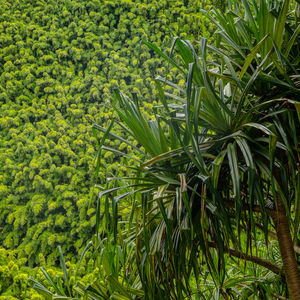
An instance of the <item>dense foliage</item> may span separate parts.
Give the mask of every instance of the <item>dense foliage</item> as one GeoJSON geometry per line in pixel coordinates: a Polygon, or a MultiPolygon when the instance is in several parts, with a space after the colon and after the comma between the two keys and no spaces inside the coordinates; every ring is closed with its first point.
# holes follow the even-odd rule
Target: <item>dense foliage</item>
{"type": "Polygon", "coordinates": [[[42,298],[39,294],[32,289],[28,290],[28,284],[29,274],[36,276],[38,274],[23,266],[26,262],[26,258],[16,260],[16,251],[8,251],[1,247],[0,248],[0,289],[1,293],[0,295],[0,299],[10,299],[8,295],[14,295],[15,299],[28,299],[41,300],[42,298]]]}
{"type": "Polygon", "coordinates": [[[1,242],[5,248],[0,250],[0,298],[7,299],[60,299],[209,299],[246,299],[250,297],[262,299],[286,296],[297,299],[299,257],[295,260],[294,249],[298,253],[300,223],[298,143],[299,117],[296,112],[299,108],[299,5],[294,1],[228,1],[230,12],[219,13],[227,8],[224,1],[212,1],[217,8],[208,13],[199,9],[209,9],[206,1],[71,1],[5,1],[1,8],[0,25],[0,104],[0,214],[1,242]],[[213,42],[205,40],[216,27],[217,31],[213,42]],[[29,279],[41,295],[28,288],[29,279]],[[37,264],[41,267],[39,272],[28,268],[37,264]],[[158,50],[168,48],[172,41],[171,52],[158,50]],[[241,265],[240,258],[251,263],[241,265]]]}
{"type": "MultiPolygon", "coordinates": [[[[55,1],[6,0],[1,2],[0,11],[0,224],[1,233],[0,242],[6,249],[17,249],[17,258],[25,258],[24,263],[33,266],[37,264],[53,265],[57,263],[57,245],[61,245],[67,258],[75,260],[93,233],[96,220],[91,188],[95,181],[93,171],[96,152],[96,140],[92,134],[91,125],[95,122],[104,126],[113,115],[106,103],[110,101],[113,88],[120,87],[126,91],[133,90],[146,98],[150,107],[154,98],[154,73],[158,71],[164,74],[167,64],[140,44],[141,39],[148,40],[160,46],[167,46],[174,34],[195,39],[199,34],[208,36],[208,31],[199,11],[206,6],[206,1],[85,1],[81,0],[55,1]]],[[[108,154],[103,160],[105,166],[97,176],[102,179],[117,173],[124,175],[124,169],[108,154]]],[[[110,145],[130,152],[128,145],[112,141],[110,145]]],[[[8,286],[4,283],[0,292],[4,292],[8,286]]]]}
{"type": "MultiPolygon", "coordinates": [[[[262,299],[281,298],[300,299],[299,250],[300,225],[299,170],[299,110],[300,86],[299,77],[300,43],[299,5],[292,1],[268,1],[264,0],[249,2],[245,0],[240,6],[239,1],[229,1],[230,12],[221,15],[216,9],[204,14],[217,26],[217,46],[211,45],[202,37],[199,41],[200,49],[196,49],[190,40],[173,39],[171,54],[164,53],[154,45],[144,42],[180,71],[186,79],[184,87],[159,76],[156,81],[160,103],[153,108],[153,115],[150,120],[142,111],[143,102],[137,96],[131,98],[117,90],[112,107],[116,113],[114,121],[106,130],[98,126],[93,127],[104,132],[100,144],[104,153],[107,149],[117,156],[128,156],[126,152],[106,148],[106,141],[117,138],[112,128],[120,127],[135,139],[141,147],[135,150],[137,161],[135,165],[124,163],[133,170],[131,176],[107,179],[109,188],[99,194],[99,205],[104,202],[107,209],[104,218],[109,225],[104,232],[111,231],[115,242],[126,254],[126,247],[132,247],[136,250],[131,256],[136,265],[108,270],[106,276],[108,287],[112,284],[111,277],[120,285],[116,292],[112,288],[108,293],[95,280],[94,291],[88,292],[90,299],[108,299],[110,294],[115,299],[139,299],[139,294],[134,290],[130,293],[132,288],[142,290],[144,299],[262,299]],[[133,210],[127,218],[118,212],[126,197],[131,199],[133,210]],[[131,283],[125,274],[129,268],[129,275],[135,272],[137,280],[131,283]],[[242,268],[236,258],[252,263],[242,268]],[[177,91],[169,93],[170,86],[177,91]]],[[[102,215],[98,210],[99,229],[103,229],[102,215]]],[[[103,251],[107,248],[98,242],[97,246],[103,251]]]]}
{"type": "Polygon", "coordinates": [[[100,158],[110,152],[132,172],[129,176],[107,178],[104,190],[99,193],[96,220],[96,234],[85,250],[95,258],[95,281],[87,287],[79,278],[71,291],[68,272],[60,253],[64,278],[64,287],[59,289],[59,281],[49,289],[35,280],[34,287],[50,299],[56,295],[71,297],[85,296],[89,299],[254,299],[299,299],[300,282],[299,267],[299,232],[300,228],[298,136],[299,126],[299,30],[299,6],[293,1],[259,1],[250,3],[244,0],[242,6],[236,1],[229,1],[230,12],[222,15],[216,9],[204,14],[218,27],[216,47],[203,38],[199,39],[200,48],[196,49],[191,41],[177,38],[173,40],[171,53],[164,53],[152,44],[144,43],[181,72],[185,78],[184,85],[159,76],[156,80],[159,103],[153,107],[152,117],[143,112],[144,101],[135,95],[131,98],[116,90],[112,107],[115,112],[114,119],[106,129],[94,124],[95,132],[99,131],[99,171],[104,165],[100,158]],[[110,141],[117,139],[132,146],[132,153],[108,147],[110,141]],[[134,138],[139,148],[116,134],[118,127],[134,138]],[[132,209],[126,217],[123,208],[130,202],[132,209]]]}
{"type": "MultiPolygon", "coordinates": [[[[34,264],[39,247],[51,262],[50,254],[57,244],[63,243],[78,250],[87,236],[92,235],[94,208],[88,209],[90,187],[92,182],[91,172],[95,155],[95,143],[92,137],[90,125],[95,121],[103,125],[112,114],[102,105],[111,98],[111,92],[113,87],[143,87],[142,93],[151,101],[153,82],[153,69],[161,64],[159,59],[154,58],[139,45],[141,37],[162,44],[174,30],[197,34],[200,29],[197,3],[192,3],[186,8],[182,2],[169,4],[161,2],[140,3],[128,1],[122,1],[118,4],[108,1],[79,1],[53,2],[7,1],[1,4],[1,120],[1,222],[3,229],[1,237],[4,247],[15,248],[19,246],[19,253],[29,258],[34,264]]],[[[117,165],[110,165],[108,160],[108,171],[116,170],[117,165]]]]}

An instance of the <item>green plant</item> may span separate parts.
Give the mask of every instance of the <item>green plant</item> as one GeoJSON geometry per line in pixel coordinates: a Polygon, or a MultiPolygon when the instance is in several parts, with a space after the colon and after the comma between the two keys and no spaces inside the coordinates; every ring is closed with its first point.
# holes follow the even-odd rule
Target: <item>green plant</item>
{"type": "MultiPolygon", "coordinates": [[[[130,229],[135,236],[137,251],[137,264],[146,299],[155,299],[158,294],[160,299],[182,299],[194,293],[190,281],[193,276],[198,283],[201,276],[201,263],[205,264],[217,289],[217,296],[227,298],[226,283],[228,255],[259,265],[285,279],[291,299],[299,299],[300,281],[299,268],[293,245],[299,243],[299,154],[297,134],[299,130],[299,38],[299,20],[297,16],[298,4],[287,1],[278,2],[259,1],[242,1],[242,7],[235,1],[229,1],[234,7],[229,13],[223,14],[215,10],[206,14],[217,27],[220,38],[217,47],[208,46],[205,38],[201,38],[199,55],[189,40],[174,39],[169,56],[152,44],[144,42],[153,50],[163,57],[187,78],[185,88],[159,76],[156,83],[161,105],[154,108],[154,118],[148,122],[144,116],[137,96],[132,100],[117,90],[113,107],[121,121],[115,122],[141,146],[138,156],[142,163],[132,169],[132,176],[123,178],[125,193],[115,197],[136,196],[134,210],[136,224],[130,229]],[[269,231],[273,226],[276,232],[281,256],[279,264],[253,253],[259,251],[262,239],[269,245],[269,231]]],[[[108,127],[103,139],[109,136],[117,138],[108,127]]],[[[105,150],[110,150],[121,156],[127,154],[101,146],[105,150]]],[[[272,297],[271,289],[265,289],[265,297],[272,297]]],[[[196,293],[201,296],[201,289],[196,286],[196,293]]],[[[279,280],[274,280],[272,284],[278,285],[279,280]]],[[[286,292],[281,282],[282,294],[286,292]]]]}
{"type": "Polygon", "coordinates": [[[28,267],[24,267],[26,260],[25,258],[21,259],[16,259],[16,251],[8,250],[1,247],[0,248],[0,300],[8,300],[25,299],[42,300],[42,297],[35,291],[30,287],[29,276],[34,276],[36,272],[28,267]]]}
{"type": "Polygon", "coordinates": [[[54,279],[48,272],[41,267],[40,268],[47,283],[51,290],[44,285],[40,282],[32,277],[29,278],[33,283],[33,288],[35,289],[47,299],[80,299],[76,295],[75,291],[73,290],[72,283],[70,280],[71,275],[67,268],[66,262],[60,246],[58,246],[59,255],[61,268],[63,273],[63,278],[56,275],[54,279]]]}
{"type": "Polygon", "coordinates": [[[140,299],[144,294],[141,288],[141,284],[137,275],[137,269],[134,263],[134,242],[127,243],[120,238],[116,244],[113,236],[106,230],[107,238],[97,239],[96,246],[91,240],[86,246],[80,257],[78,262],[75,268],[68,268],[60,246],[58,247],[62,274],[56,271],[55,276],[51,275],[47,270],[40,268],[44,278],[44,284],[40,278],[38,279],[31,277],[28,279],[33,283],[32,287],[47,299],[89,299],[93,300],[114,299],[124,300],[136,299],[140,299]],[[87,266],[91,264],[84,262],[87,252],[92,252],[92,270],[87,266]],[[80,270],[84,267],[84,271],[80,270]]]}

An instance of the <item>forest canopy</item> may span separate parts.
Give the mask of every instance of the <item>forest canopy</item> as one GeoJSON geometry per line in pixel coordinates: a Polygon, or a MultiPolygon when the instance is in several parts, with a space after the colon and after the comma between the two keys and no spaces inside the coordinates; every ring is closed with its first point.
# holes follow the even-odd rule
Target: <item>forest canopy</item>
{"type": "MultiPolygon", "coordinates": [[[[65,256],[73,262],[77,261],[77,253],[81,253],[94,231],[96,219],[95,214],[96,205],[92,188],[96,180],[94,170],[97,151],[97,141],[92,132],[93,122],[105,127],[113,115],[107,103],[111,101],[114,87],[127,92],[135,91],[146,99],[145,110],[155,104],[155,86],[154,79],[158,72],[165,75],[169,66],[140,43],[142,39],[150,41],[159,46],[168,46],[175,35],[196,39],[199,34],[208,36],[212,30],[201,17],[200,9],[208,7],[209,1],[105,1],[99,0],[89,1],[77,0],[57,1],[3,0],[0,7],[0,204],[0,243],[5,249],[18,250],[8,254],[12,261],[15,256],[24,265],[33,267],[38,265],[57,266],[57,246],[61,245],[65,256]]],[[[109,154],[103,158],[104,167],[96,177],[103,180],[109,176],[124,175],[124,169],[109,154]]],[[[2,271],[0,294],[12,289],[15,276],[2,271]]],[[[129,145],[112,141],[110,145],[131,152],[129,145]]],[[[181,76],[173,70],[168,70],[170,76],[181,76]]],[[[18,297],[24,296],[17,288],[18,297]]]]}

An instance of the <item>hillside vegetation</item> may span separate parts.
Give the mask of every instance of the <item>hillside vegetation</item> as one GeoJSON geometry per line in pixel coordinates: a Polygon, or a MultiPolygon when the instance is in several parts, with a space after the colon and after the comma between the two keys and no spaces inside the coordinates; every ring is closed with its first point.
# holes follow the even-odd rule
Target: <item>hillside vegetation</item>
{"type": "MultiPolygon", "coordinates": [[[[92,186],[96,182],[94,170],[97,151],[97,141],[92,132],[93,122],[105,127],[113,115],[107,103],[111,101],[113,89],[119,87],[125,92],[135,92],[149,101],[143,105],[145,110],[156,104],[154,76],[167,73],[180,80],[180,75],[140,42],[143,38],[160,47],[169,47],[173,36],[195,40],[199,35],[208,37],[213,25],[207,25],[199,11],[207,6],[209,1],[132,1],[128,0],[110,1],[96,0],[92,1],[76,0],[58,1],[2,0],[0,10],[0,212],[0,239],[2,260],[0,294],[14,293],[18,299],[26,297],[18,282],[27,282],[28,276],[18,277],[20,265],[33,267],[38,265],[53,266],[57,264],[57,246],[61,245],[66,258],[75,262],[85,246],[86,242],[94,233],[96,218],[92,186]],[[5,269],[9,262],[17,267],[5,269]]],[[[108,176],[123,176],[125,171],[109,153],[102,160],[102,167],[97,175],[101,183],[108,176]]],[[[110,141],[112,147],[131,152],[130,146],[116,141],[110,141]]]]}

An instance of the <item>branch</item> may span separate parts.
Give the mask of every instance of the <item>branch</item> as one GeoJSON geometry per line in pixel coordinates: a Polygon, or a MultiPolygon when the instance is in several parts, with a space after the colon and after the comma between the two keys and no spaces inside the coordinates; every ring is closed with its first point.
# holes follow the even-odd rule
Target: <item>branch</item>
{"type": "MultiPolygon", "coordinates": [[[[281,274],[282,274],[282,270],[278,266],[267,260],[260,258],[256,256],[253,256],[231,248],[224,246],[224,251],[230,255],[234,256],[238,258],[253,262],[266,268],[274,273],[278,275],[281,274]]],[[[209,247],[217,248],[217,247],[216,243],[210,242],[208,242],[209,247]]]]}
{"type": "Polygon", "coordinates": [[[288,298],[278,295],[274,293],[272,293],[273,296],[279,299],[284,300],[290,300],[288,298]]]}

